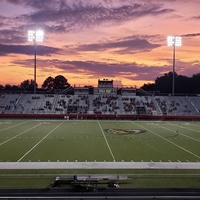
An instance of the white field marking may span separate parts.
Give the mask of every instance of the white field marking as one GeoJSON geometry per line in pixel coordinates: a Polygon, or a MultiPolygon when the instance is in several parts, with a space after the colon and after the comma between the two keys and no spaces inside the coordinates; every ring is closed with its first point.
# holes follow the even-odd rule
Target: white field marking
{"type": "Polygon", "coordinates": [[[0,146],[6,143],[19,136],[37,127],[40,125],[42,125],[40,124],[42,123],[38,124],[35,126],[31,128],[26,130],[15,136],[1,143],[0,142],[0,146]]]}
{"type": "MultiPolygon", "coordinates": [[[[186,137],[191,139],[192,140],[196,140],[194,141],[200,142],[200,140],[197,139],[184,134],[180,132],[178,132],[179,134],[186,137]]],[[[161,126],[158,127],[160,127],[175,133],[177,133],[177,132],[171,129],[161,126]]],[[[181,137],[181,139],[182,139],[182,138],[181,137]]]]}
{"type": "Polygon", "coordinates": [[[113,159],[114,162],[115,160],[115,158],[113,154],[109,144],[103,130],[98,120],[98,124],[104,137],[106,143],[111,155],[113,159]]]}
{"type": "Polygon", "coordinates": [[[143,128],[144,129],[145,129],[150,132],[161,138],[166,141],[181,149],[190,154],[198,158],[200,158],[200,156],[199,156],[184,148],[179,145],[178,145],[175,143],[169,140],[168,139],[161,136],[153,131],[150,130],[140,125],[133,122],[131,122],[143,128]]]}
{"type": "Polygon", "coordinates": [[[30,122],[31,121],[27,121],[20,123],[6,128],[0,130],[0,131],[4,131],[5,130],[10,129],[17,126],[30,122]]]}
{"type": "Polygon", "coordinates": [[[154,147],[146,143],[144,143],[145,145],[154,150],[157,152],[159,152],[158,149],[157,149],[154,147]]]}
{"type": "Polygon", "coordinates": [[[36,147],[46,138],[55,130],[61,125],[65,122],[63,121],[53,129],[44,137],[36,144],[27,152],[16,162],[19,162],[27,155],[36,147]]]}
{"type": "Polygon", "coordinates": [[[166,123],[177,127],[178,127],[186,129],[192,131],[199,133],[200,133],[200,131],[199,131],[185,127],[174,124],[170,123],[166,123]]]}

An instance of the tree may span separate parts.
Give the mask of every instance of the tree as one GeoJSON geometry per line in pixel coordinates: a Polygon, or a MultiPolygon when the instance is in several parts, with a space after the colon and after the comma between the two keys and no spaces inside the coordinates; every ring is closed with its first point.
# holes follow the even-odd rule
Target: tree
{"type": "Polygon", "coordinates": [[[4,86],[4,90],[11,90],[12,88],[13,87],[9,84],[7,84],[4,86]]]}
{"type": "Polygon", "coordinates": [[[46,79],[42,85],[42,89],[47,90],[52,90],[54,86],[54,78],[50,76],[47,78],[46,79]]]}
{"type": "Polygon", "coordinates": [[[61,75],[59,75],[54,78],[50,76],[46,78],[46,79],[42,85],[42,89],[45,90],[61,89],[65,89],[69,87],[70,85],[65,77],[61,75]]]}
{"type": "MultiPolygon", "coordinates": [[[[158,77],[157,77],[155,81],[156,89],[157,90],[158,90],[162,93],[171,93],[172,91],[172,84],[173,76],[173,72],[168,72],[170,73],[165,73],[164,76],[158,77]]],[[[177,75],[175,72],[175,78],[176,80],[177,75]]]]}
{"type": "Polygon", "coordinates": [[[3,90],[4,88],[4,86],[0,84],[0,90],[3,90]]]}
{"type": "Polygon", "coordinates": [[[175,85],[175,92],[178,93],[192,93],[191,88],[191,78],[189,78],[185,76],[180,75],[176,78],[175,85]]]}
{"type": "MultiPolygon", "coordinates": [[[[32,80],[29,79],[28,80],[24,80],[20,85],[20,88],[26,91],[33,91],[34,89],[34,82],[35,84],[34,80],[30,79],[32,80]]],[[[37,88],[37,83],[36,86],[37,88]]]]}
{"type": "Polygon", "coordinates": [[[15,91],[19,90],[20,89],[18,85],[12,85],[12,90],[15,91]]]}
{"type": "Polygon", "coordinates": [[[147,83],[149,84],[144,84],[141,88],[146,91],[155,91],[155,83],[147,83]]]}
{"type": "MultiPolygon", "coordinates": [[[[200,82],[200,73],[198,74],[192,75],[194,76],[190,78],[186,76],[180,75],[179,76],[176,72],[175,75],[175,91],[176,95],[178,93],[200,93],[200,89],[198,86],[200,82]]],[[[165,73],[164,76],[158,77],[156,78],[155,83],[156,84],[144,84],[141,88],[147,91],[160,91],[160,93],[170,93],[172,92],[172,88],[173,72],[168,72],[170,73],[165,73]]]]}
{"type": "Polygon", "coordinates": [[[194,74],[192,77],[192,79],[191,83],[192,81],[191,85],[192,85],[191,89],[192,89],[194,93],[196,93],[200,94],[200,86],[199,88],[200,80],[200,73],[196,73],[198,74],[194,74]]]}
{"type": "Polygon", "coordinates": [[[69,84],[67,79],[63,76],[61,75],[57,75],[59,76],[56,76],[54,80],[54,84],[53,88],[56,89],[65,89],[71,85],[69,84]]]}

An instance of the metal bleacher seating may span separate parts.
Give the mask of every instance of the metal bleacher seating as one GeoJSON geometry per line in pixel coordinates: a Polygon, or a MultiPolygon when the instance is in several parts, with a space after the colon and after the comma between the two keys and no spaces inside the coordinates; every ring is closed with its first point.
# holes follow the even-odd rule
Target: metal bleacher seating
{"type": "Polygon", "coordinates": [[[195,116],[200,115],[200,97],[196,96],[191,97],[183,96],[123,96],[115,94],[97,95],[75,95],[53,94],[0,94],[0,113],[29,114],[73,114],[124,114],[128,115],[133,114],[158,115],[187,116],[195,116]]]}
{"type": "Polygon", "coordinates": [[[12,113],[15,108],[18,101],[19,101],[20,95],[21,94],[14,94],[10,93],[12,94],[1,94],[0,97],[0,112],[3,113],[12,113]]]}
{"type": "Polygon", "coordinates": [[[99,114],[119,114],[120,112],[120,106],[119,99],[117,95],[94,95],[94,98],[92,104],[93,102],[94,113],[99,114]]]}

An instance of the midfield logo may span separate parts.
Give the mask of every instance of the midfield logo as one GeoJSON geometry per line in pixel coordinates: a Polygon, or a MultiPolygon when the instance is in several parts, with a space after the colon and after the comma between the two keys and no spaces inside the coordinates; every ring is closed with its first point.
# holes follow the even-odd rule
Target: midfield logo
{"type": "Polygon", "coordinates": [[[111,134],[125,135],[136,134],[140,134],[146,132],[146,130],[136,129],[105,129],[105,132],[111,134]]]}

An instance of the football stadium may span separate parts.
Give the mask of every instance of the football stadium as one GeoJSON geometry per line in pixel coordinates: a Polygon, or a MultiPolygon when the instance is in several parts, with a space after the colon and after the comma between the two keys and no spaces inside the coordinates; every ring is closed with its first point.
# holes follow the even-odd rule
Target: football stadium
{"type": "Polygon", "coordinates": [[[0,98],[0,172],[1,180],[0,187],[4,189],[38,189],[56,188],[68,190],[76,188],[79,192],[95,192],[107,187],[125,189],[154,188],[154,191],[165,188],[194,189],[200,187],[200,150],[199,146],[200,140],[200,96],[156,96],[145,94],[135,88],[114,88],[112,80],[99,80],[97,88],[73,88],[73,94],[65,90],[54,93],[1,93],[0,98]]]}
{"type": "Polygon", "coordinates": [[[200,0],[122,0],[0,0],[0,58],[0,194],[0,199],[17,199],[32,200],[37,199],[94,200],[110,199],[137,200],[200,200],[200,65],[199,52],[200,34],[199,30],[200,22],[200,0]]]}

